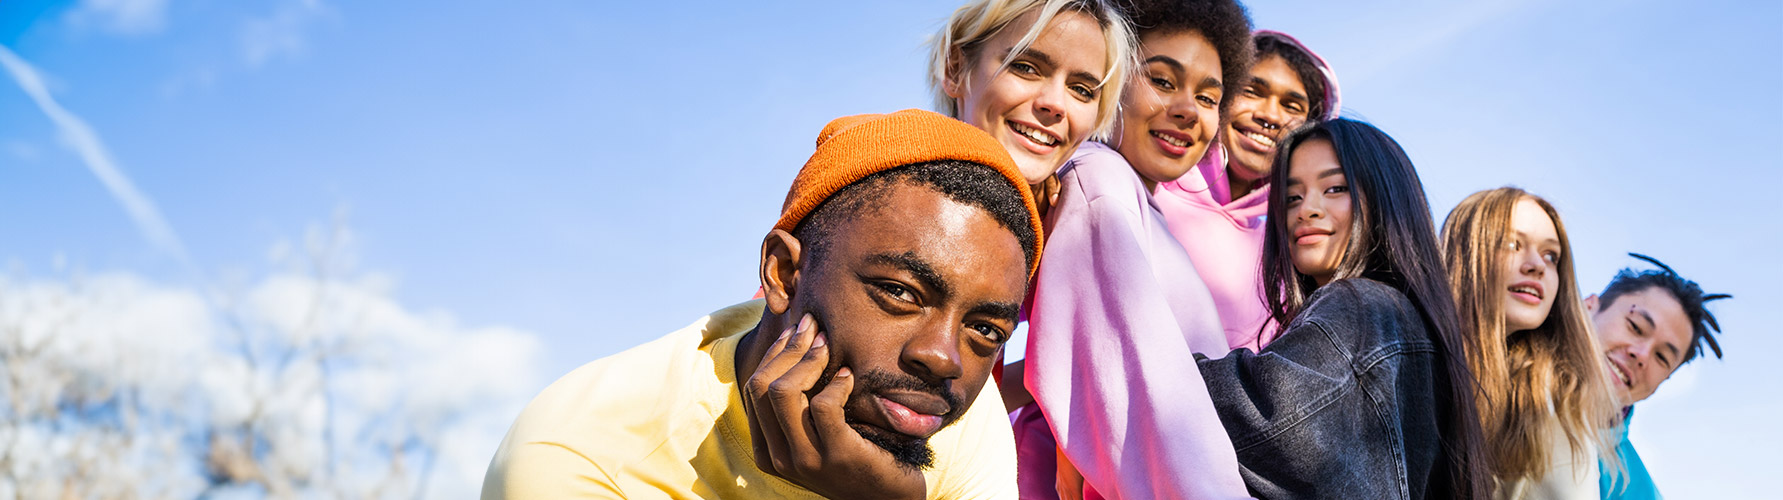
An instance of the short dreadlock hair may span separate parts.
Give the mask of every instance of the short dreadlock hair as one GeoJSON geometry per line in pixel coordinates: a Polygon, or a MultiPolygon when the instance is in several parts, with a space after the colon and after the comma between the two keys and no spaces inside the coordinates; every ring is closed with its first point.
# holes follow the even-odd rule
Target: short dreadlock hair
{"type": "Polygon", "coordinates": [[[1733,297],[1729,294],[1705,294],[1698,284],[1681,276],[1669,266],[1652,257],[1636,253],[1628,253],[1633,257],[1647,262],[1659,268],[1637,271],[1632,268],[1625,268],[1619,271],[1599,297],[1602,308],[1608,308],[1622,295],[1658,288],[1665,291],[1678,300],[1692,327],[1692,339],[1680,361],[1681,366],[1702,355],[1701,346],[1705,343],[1719,360],[1723,354],[1714,335],[1721,333],[1716,319],[1704,306],[1707,302],[1733,297]]]}

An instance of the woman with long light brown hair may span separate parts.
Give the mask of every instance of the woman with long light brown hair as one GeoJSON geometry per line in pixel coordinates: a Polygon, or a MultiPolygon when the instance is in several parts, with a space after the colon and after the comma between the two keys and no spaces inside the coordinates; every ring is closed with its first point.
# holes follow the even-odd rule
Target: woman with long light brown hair
{"type": "Polygon", "coordinates": [[[1605,371],[1575,279],[1570,243],[1558,213],[1548,201],[1511,186],[1473,193],[1448,215],[1443,228],[1443,252],[1467,344],[1467,359],[1477,379],[1477,401],[1499,499],[1598,498],[1598,452],[1614,453],[1607,430],[1617,424],[1617,411],[1608,391],[1605,371]]]}

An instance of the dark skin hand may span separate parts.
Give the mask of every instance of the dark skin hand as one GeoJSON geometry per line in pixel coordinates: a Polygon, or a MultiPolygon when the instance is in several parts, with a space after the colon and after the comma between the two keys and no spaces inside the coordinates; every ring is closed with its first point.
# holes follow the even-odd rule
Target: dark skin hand
{"type": "Polygon", "coordinates": [[[735,362],[758,468],[830,498],[925,498],[928,489],[922,470],[935,451],[922,441],[962,417],[990,377],[1002,344],[1015,325],[1029,267],[1018,239],[983,209],[955,201],[929,187],[894,182],[874,205],[829,229],[835,236],[822,260],[807,261],[803,243],[779,228],[764,237],[760,270],[766,304],[761,323],[739,343],[735,362]]]}
{"type": "Polygon", "coordinates": [[[920,471],[898,464],[889,453],[866,440],[846,424],[843,410],[855,381],[848,367],[841,368],[815,396],[807,396],[815,387],[830,359],[827,338],[816,327],[812,317],[806,313],[796,327],[786,328],[767,350],[763,360],[746,383],[743,398],[746,406],[752,411],[760,432],[751,433],[756,467],[832,499],[918,499],[926,497],[926,484],[920,471]]]}

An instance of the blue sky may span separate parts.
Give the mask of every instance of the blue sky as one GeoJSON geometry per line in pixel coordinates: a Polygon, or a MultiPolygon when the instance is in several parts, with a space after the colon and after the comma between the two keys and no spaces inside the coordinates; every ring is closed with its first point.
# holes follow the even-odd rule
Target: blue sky
{"type": "MultiPolygon", "coordinates": [[[[15,74],[0,87],[0,259],[12,273],[52,277],[84,270],[129,272],[167,283],[207,286],[266,264],[270,249],[313,223],[342,218],[357,236],[356,266],[392,276],[401,302],[476,325],[505,325],[536,333],[547,348],[542,380],[683,326],[703,313],[748,297],[755,285],[755,253],[818,129],[834,116],[927,106],[923,43],[955,1],[686,3],[554,1],[502,2],[349,2],[318,0],[140,0],[84,2],[0,1],[0,45],[43,77],[47,97],[84,125],[116,169],[159,214],[173,243],[155,240],[93,165],[15,74]]],[[[1633,435],[1663,488],[1675,497],[1756,497],[1768,491],[1759,452],[1783,446],[1783,432],[1768,422],[1783,409],[1765,354],[1783,346],[1761,315],[1779,301],[1777,196],[1783,161],[1783,3],[1633,1],[1590,2],[1257,2],[1249,4],[1256,26],[1290,32],[1324,55],[1338,70],[1347,114],[1372,121],[1401,141],[1417,164],[1439,217],[1470,191],[1516,183],[1555,202],[1574,240],[1583,288],[1599,289],[1633,250],[1655,256],[1733,300],[1717,303],[1727,359],[1700,361],[1684,369],[1641,410],[1633,435]]]]}

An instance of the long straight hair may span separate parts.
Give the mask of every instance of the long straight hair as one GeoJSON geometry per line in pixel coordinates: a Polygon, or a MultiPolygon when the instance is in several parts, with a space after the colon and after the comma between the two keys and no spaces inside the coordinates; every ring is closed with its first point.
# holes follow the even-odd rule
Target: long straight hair
{"type": "Polygon", "coordinates": [[[1553,459],[1549,447],[1556,430],[1565,438],[1574,460],[1590,460],[1588,443],[1605,453],[1603,463],[1618,464],[1610,432],[1620,418],[1602,370],[1600,352],[1576,283],[1570,240],[1558,212],[1547,200],[1510,186],[1473,193],[1450,212],[1443,225],[1443,251],[1467,343],[1467,356],[1480,388],[1477,402],[1495,477],[1503,483],[1542,479],[1553,459]],[[1543,323],[1530,331],[1507,332],[1504,308],[1504,251],[1512,233],[1511,222],[1514,207],[1525,198],[1537,203],[1554,224],[1562,252],[1557,260],[1558,289],[1553,291],[1554,303],[1543,323]],[[1559,428],[1546,424],[1557,417],[1559,428]]]}
{"type": "Polygon", "coordinates": [[[1463,351],[1460,325],[1437,244],[1434,224],[1421,182],[1409,158],[1392,138],[1368,123],[1342,118],[1305,125],[1280,142],[1272,171],[1261,274],[1266,304],[1277,328],[1286,328],[1302,310],[1306,300],[1318,285],[1312,277],[1299,273],[1293,266],[1287,222],[1286,197],[1291,158],[1298,146],[1312,139],[1330,140],[1350,188],[1352,216],[1347,246],[1333,279],[1366,278],[1385,283],[1406,295],[1418,310],[1437,347],[1437,368],[1447,383],[1448,401],[1439,402],[1439,430],[1453,481],[1449,498],[1489,499],[1492,486],[1474,397],[1475,387],[1463,351]]]}

